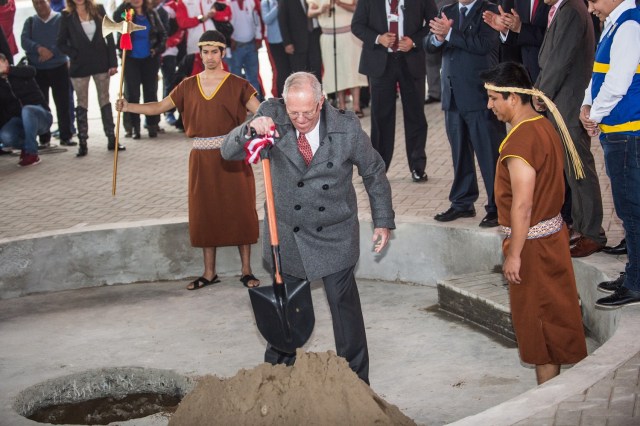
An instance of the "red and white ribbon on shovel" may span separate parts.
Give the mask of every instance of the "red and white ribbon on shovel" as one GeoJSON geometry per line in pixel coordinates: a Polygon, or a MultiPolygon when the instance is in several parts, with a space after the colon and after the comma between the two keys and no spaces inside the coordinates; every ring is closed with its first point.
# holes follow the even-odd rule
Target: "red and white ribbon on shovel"
{"type": "Polygon", "coordinates": [[[265,148],[270,146],[274,144],[274,130],[267,135],[258,136],[246,142],[244,146],[244,149],[246,153],[245,160],[246,163],[257,164],[260,157],[260,152],[265,148]]]}

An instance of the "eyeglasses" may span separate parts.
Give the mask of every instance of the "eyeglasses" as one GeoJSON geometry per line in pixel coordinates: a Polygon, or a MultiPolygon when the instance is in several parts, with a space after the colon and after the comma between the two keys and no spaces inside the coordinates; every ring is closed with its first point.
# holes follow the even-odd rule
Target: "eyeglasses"
{"type": "Polygon", "coordinates": [[[307,119],[312,119],[316,114],[321,103],[322,102],[318,103],[313,111],[299,112],[291,112],[287,111],[287,113],[291,120],[294,120],[302,116],[303,117],[307,119]]]}

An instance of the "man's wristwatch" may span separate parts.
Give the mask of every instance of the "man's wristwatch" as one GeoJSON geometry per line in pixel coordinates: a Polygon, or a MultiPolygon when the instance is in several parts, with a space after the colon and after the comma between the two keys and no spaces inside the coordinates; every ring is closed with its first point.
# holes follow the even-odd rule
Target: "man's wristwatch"
{"type": "Polygon", "coordinates": [[[203,15],[201,14],[197,16],[197,18],[202,24],[205,20],[205,19],[203,15]]]}

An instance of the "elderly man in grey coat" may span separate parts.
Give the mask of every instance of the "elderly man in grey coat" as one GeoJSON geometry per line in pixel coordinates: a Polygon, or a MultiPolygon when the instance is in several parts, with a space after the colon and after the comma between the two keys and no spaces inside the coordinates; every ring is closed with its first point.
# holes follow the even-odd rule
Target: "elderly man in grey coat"
{"type": "MultiPolygon", "coordinates": [[[[244,158],[243,148],[253,128],[258,135],[266,135],[275,129],[275,143],[269,154],[272,166],[272,180],[277,217],[283,276],[293,279],[323,280],[332,318],[337,355],[345,357],[351,367],[362,380],[368,383],[369,358],[363,317],[354,272],[359,256],[359,230],[356,195],[352,180],[355,165],[368,193],[374,226],[373,241],[375,252],[380,252],[386,245],[395,226],[390,187],[382,158],[373,148],[354,113],[335,109],[323,97],[320,83],[312,73],[298,72],[288,77],[285,83],[282,99],[272,99],[263,103],[252,120],[229,133],[222,146],[222,155],[225,159],[236,160],[244,158]]],[[[295,354],[282,353],[268,346],[265,355],[265,362],[292,364],[295,360],[295,354]]],[[[263,257],[271,263],[271,254],[267,227],[265,222],[263,241],[263,257]]]]}

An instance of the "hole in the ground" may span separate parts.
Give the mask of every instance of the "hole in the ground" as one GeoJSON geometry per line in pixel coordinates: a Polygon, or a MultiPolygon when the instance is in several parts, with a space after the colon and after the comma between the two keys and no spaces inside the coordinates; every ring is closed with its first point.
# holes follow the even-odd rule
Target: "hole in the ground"
{"type": "Polygon", "coordinates": [[[115,422],[141,418],[160,413],[170,413],[174,411],[181,400],[193,387],[193,380],[169,370],[133,367],[123,367],[92,370],[45,381],[22,391],[13,406],[20,415],[34,421],[52,424],[103,425],[115,422]]]}
{"type": "Polygon", "coordinates": [[[143,418],[158,413],[174,413],[181,400],[181,396],[149,393],[127,395],[123,397],[105,397],[82,402],[61,404],[42,407],[34,411],[28,418],[40,423],[82,425],[106,425],[112,422],[143,418]]]}

